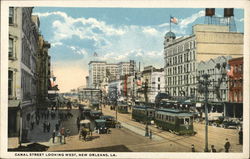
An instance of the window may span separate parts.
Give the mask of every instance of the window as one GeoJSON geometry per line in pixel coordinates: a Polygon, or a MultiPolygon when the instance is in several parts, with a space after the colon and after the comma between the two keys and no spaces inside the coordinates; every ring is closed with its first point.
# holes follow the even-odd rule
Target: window
{"type": "Polygon", "coordinates": [[[14,43],[14,39],[13,38],[9,38],[9,57],[13,57],[14,55],[14,48],[13,50],[14,43]]]}
{"type": "Polygon", "coordinates": [[[11,96],[13,95],[13,71],[8,71],[8,95],[11,96]]]}
{"type": "Polygon", "coordinates": [[[14,7],[10,7],[9,10],[9,24],[13,24],[14,22],[14,7]]]}
{"type": "Polygon", "coordinates": [[[158,84],[158,90],[160,90],[160,84],[158,84]]]}

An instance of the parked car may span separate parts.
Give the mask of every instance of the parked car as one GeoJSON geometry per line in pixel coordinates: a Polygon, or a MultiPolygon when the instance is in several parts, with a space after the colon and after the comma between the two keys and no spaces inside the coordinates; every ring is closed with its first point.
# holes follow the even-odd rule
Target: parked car
{"type": "Polygon", "coordinates": [[[221,125],[221,127],[229,129],[237,129],[241,126],[240,123],[239,123],[232,121],[223,121],[221,125]]]}

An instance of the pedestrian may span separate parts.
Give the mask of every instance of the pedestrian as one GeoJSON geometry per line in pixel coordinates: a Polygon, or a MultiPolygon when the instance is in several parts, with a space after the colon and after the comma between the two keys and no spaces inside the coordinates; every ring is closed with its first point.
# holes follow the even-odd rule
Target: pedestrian
{"type": "Polygon", "coordinates": [[[60,138],[60,143],[62,143],[62,136],[59,130],[58,134],[59,140],[60,138]]]}
{"type": "Polygon", "coordinates": [[[34,126],[34,121],[32,121],[31,124],[31,130],[33,130],[34,126]]]}
{"type": "Polygon", "coordinates": [[[239,144],[242,145],[243,143],[243,131],[241,127],[240,130],[238,134],[239,134],[239,144]]]}
{"type": "Polygon", "coordinates": [[[37,125],[39,125],[39,119],[37,119],[36,122],[37,125]]]}
{"type": "Polygon", "coordinates": [[[50,132],[50,122],[48,122],[47,125],[47,132],[50,132]]]}
{"type": "Polygon", "coordinates": [[[56,122],[55,127],[56,131],[60,130],[59,129],[59,124],[57,123],[56,122]]]}
{"type": "Polygon", "coordinates": [[[64,144],[65,142],[65,130],[63,126],[60,131],[60,133],[63,139],[64,139],[64,144]]]}
{"type": "Polygon", "coordinates": [[[215,145],[211,145],[211,152],[216,152],[216,150],[214,146],[215,145]]]}
{"type": "Polygon", "coordinates": [[[225,150],[225,152],[229,152],[229,150],[231,146],[229,140],[228,142],[228,138],[226,138],[226,142],[224,146],[225,150]]]}
{"type": "Polygon", "coordinates": [[[191,146],[191,151],[194,152],[195,152],[195,148],[193,143],[191,146]]]}
{"type": "Polygon", "coordinates": [[[152,138],[152,131],[150,129],[149,136],[151,140],[152,138]]]}
{"type": "Polygon", "coordinates": [[[44,120],[43,127],[43,132],[45,132],[46,128],[46,122],[44,120]]]}
{"type": "Polygon", "coordinates": [[[83,129],[83,133],[84,141],[86,141],[87,132],[84,130],[83,129]]]}
{"type": "Polygon", "coordinates": [[[54,144],[55,141],[55,135],[56,131],[54,130],[52,134],[52,140],[54,144]]]}

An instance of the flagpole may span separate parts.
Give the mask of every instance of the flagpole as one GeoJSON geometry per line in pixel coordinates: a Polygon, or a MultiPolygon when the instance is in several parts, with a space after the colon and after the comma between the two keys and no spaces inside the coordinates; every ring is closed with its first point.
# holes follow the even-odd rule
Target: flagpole
{"type": "Polygon", "coordinates": [[[171,14],[170,16],[170,20],[169,18],[170,26],[170,33],[171,31],[171,14]]]}

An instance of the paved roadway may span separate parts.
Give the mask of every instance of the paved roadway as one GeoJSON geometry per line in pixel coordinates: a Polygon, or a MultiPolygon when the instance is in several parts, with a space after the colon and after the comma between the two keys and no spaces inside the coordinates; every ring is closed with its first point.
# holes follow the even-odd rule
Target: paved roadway
{"type": "MultiPolygon", "coordinates": [[[[70,137],[66,138],[66,144],[61,144],[57,141],[53,144],[51,140],[51,133],[42,133],[42,125],[37,128],[30,134],[29,139],[34,142],[38,142],[51,147],[47,151],[81,151],[96,152],[94,151],[103,152],[171,152],[191,152],[191,144],[194,144],[197,152],[202,152],[204,148],[204,125],[196,123],[194,125],[195,130],[198,132],[195,136],[179,136],[170,133],[166,131],[160,130],[153,126],[148,126],[153,132],[153,139],[148,139],[150,138],[144,136],[145,132],[145,125],[134,121],[131,118],[131,113],[127,114],[122,114],[118,113],[118,120],[122,123],[123,127],[111,129],[111,134],[99,134],[94,131],[92,140],[86,142],[78,139],[78,135],[76,123],[76,119],[79,115],[79,109],[74,109],[70,112],[74,115],[70,120],[62,122],[65,129],[70,129],[71,131],[70,137]]],[[[209,126],[209,148],[212,143],[219,153],[224,151],[224,146],[225,138],[228,138],[231,143],[232,147],[231,152],[242,152],[242,145],[238,145],[238,131],[233,129],[226,129],[215,127],[209,126]]],[[[105,115],[110,115],[115,116],[115,111],[111,110],[109,106],[103,107],[102,110],[105,115]]],[[[54,124],[54,120],[50,120],[53,126],[54,124]]]]}
{"type": "MultiPolygon", "coordinates": [[[[142,146],[146,148],[148,147],[152,147],[152,151],[156,151],[157,149],[159,152],[161,146],[166,148],[165,151],[168,152],[190,152],[190,148],[193,143],[195,146],[195,150],[200,152],[204,151],[205,140],[205,128],[204,124],[196,123],[194,123],[194,128],[197,133],[196,135],[192,136],[178,136],[174,134],[170,133],[166,131],[160,130],[153,126],[149,126],[149,127],[153,132],[153,136],[156,135],[164,139],[160,140],[162,141],[158,141],[153,145],[142,144],[142,146]]],[[[216,127],[209,126],[208,131],[208,140],[209,146],[214,145],[218,152],[222,152],[224,151],[224,147],[225,139],[228,138],[231,144],[231,152],[242,152],[242,145],[238,145],[238,130],[232,129],[227,129],[216,127]]],[[[145,125],[142,124],[134,121],[131,118],[131,113],[127,114],[122,114],[118,113],[118,120],[122,123],[128,124],[135,127],[142,129],[140,130],[145,130],[145,125]]],[[[102,110],[104,114],[115,116],[115,111],[110,110],[109,106],[105,106],[107,107],[102,107],[102,110]]],[[[141,147],[130,147],[135,151],[142,151],[141,147]]]]}

